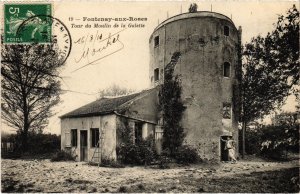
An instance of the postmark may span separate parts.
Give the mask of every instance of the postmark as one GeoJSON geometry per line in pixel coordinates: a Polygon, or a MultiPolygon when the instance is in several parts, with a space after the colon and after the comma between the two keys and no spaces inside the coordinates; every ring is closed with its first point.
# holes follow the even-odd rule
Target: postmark
{"type": "Polygon", "coordinates": [[[52,29],[50,23],[45,22],[42,18],[38,17],[38,15],[46,15],[51,16],[52,8],[51,4],[4,4],[4,43],[33,43],[31,42],[47,43],[51,42],[52,29]],[[34,20],[30,20],[31,23],[27,22],[26,29],[26,33],[17,34],[17,32],[23,22],[29,18],[34,18],[34,20]]]}
{"type": "MultiPolygon", "coordinates": [[[[24,36],[24,34],[28,34],[28,31],[30,27],[33,22],[37,21],[41,24],[39,25],[50,26],[51,28],[51,33],[46,32],[42,34],[42,39],[43,39],[42,43],[46,41],[47,40],[49,40],[48,45],[49,43],[52,47],[53,52],[57,52],[60,58],[58,59],[63,63],[64,63],[70,54],[72,46],[72,40],[71,35],[69,31],[62,21],[57,18],[47,15],[36,15],[24,20],[18,28],[16,33],[16,37],[19,38],[24,36]]],[[[31,39],[32,43],[41,43],[39,38],[34,38],[34,37],[31,39]]]]}

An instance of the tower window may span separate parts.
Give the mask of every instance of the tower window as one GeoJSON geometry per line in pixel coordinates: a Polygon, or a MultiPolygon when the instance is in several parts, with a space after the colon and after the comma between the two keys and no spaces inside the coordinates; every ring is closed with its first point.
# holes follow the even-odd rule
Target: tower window
{"type": "Polygon", "coordinates": [[[230,77],[230,63],[226,62],[223,64],[223,76],[226,77],[230,77]]]}
{"type": "Polygon", "coordinates": [[[224,26],[224,34],[225,36],[229,36],[229,27],[228,26],[224,26]]]}
{"type": "Polygon", "coordinates": [[[159,79],[159,68],[156,68],[154,71],[154,81],[160,80],[159,79]]]}
{"type": "Polygon", "coordinates": [[[159,36],[156,36],[154,39],[154,47],[158,46],[159,44],[159,36]]]}

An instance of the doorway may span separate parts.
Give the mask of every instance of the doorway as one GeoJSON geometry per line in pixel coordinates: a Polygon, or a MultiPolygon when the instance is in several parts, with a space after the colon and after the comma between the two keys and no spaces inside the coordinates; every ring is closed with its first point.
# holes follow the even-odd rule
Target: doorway
{"type": "Polygon", "coordinates": [[[226,141],[228,137],[232,137],[230,136],[221,136],[220,139],[221,157],[221,161],[229,161],[228,153],[228,149],[225,149],[226,145],[226,141]]]}
{"type": "Polygon", "coordinates": [[[87,139],[88,135],[87,134],[87,130],[81,130],[80,133],[80,161],[87,161],[87,139]]]}

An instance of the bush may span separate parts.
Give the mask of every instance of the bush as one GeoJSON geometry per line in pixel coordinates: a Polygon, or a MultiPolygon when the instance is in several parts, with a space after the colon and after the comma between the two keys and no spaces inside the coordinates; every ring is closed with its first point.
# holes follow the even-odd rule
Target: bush
{"type": "Polygon", "coordinates": [[[145,165],[147,165],[151,163],[155,159],[157,155],[155,151],[153,139],[152,135],[145,140],[140,139],[138,144],[134,144],[130,142],[126,143],[120,145],[117,149],[118,160],[125,164],[145,165]]]}
{"type": "Polygon", "coordinates": [[[63,161],[75,161],[75,157],[72,156],[71,153],[67,152],[63,150],[60,151],[54,154],[52,158],[51,159],[52,162],[63,161]]]}
{"type": "Polygon", "coordinates": [[[14,145],[13,152],[9,153],[1,153],[2,157],[9,158],[16,158],[16,156],[19,158],[50,158],[51,154],[52,154],[60,150],[60,136],[53,134],[48,134],[36,133],[30,132],[28,135],[28,148],[26,152],[23,152],[20,146],[20,136],[17,134],[12,134],[1,137],[1,141],[4,142],[9,142],[13,144],[14,145]]]}
{"type": "Polygon", "coordinates": [[[37,154],[54,153],[60,150],[60,145],[61,143],[60,136],[53,134],[42,134],[40,133],[38,134],[33,133],[28,136],[28,152],[29,152],[33,154],[37,154]]]}
{"type": "Polygon", "coordinates": [[[171,162],[170,153],[169,149],[164,149],[161,154],[158,158],[159,163],[158,164],[159,169],[168,169],[170,168],[169,163],[171,162]]]}
{"type": "Polygon", "coordinates": [[[114,160],[109,158],[110,157],[103,157],[101,158],[101,162],[100,166],[102,167],[106,167],[119,168],[124,168],[124,165],[121,164],[114,160]]]}
{"type": "Polygon", "coordinates": [[[246,142],[245,141],[246,147],[246,154],[255,154],[260,155],[267,158],[276,159],[284,159],[286,155],[287,151],[291,151],[298,152],[299,150],[299,129],[295,125],[285,124],[281,124],[283,125],[275,126],[273,125],[261,126],[255,129],[247,129],[245,134],[246,142]]]}
{"type": "Polygon", "coordinates": [[[118,192],[123,193],[127,192],[127,187],[125,186],[121,186],[118,190],[118,192]]]}
{"type": "Polygon", "coordinates": [[[136,145],[127,143],[128,144],[121,144],[118,148],[117,150],[118,160],[125,164],[134,164],[139,163],[140,160],[138,152],[138,147],[136,145]]]}
{"type": "Polygon", "coordinates": [[[176,160],[177,163],[184,164],[188,164],[200,162],[200,158],[197,152],[197,150],[187,145],[183,145],[177,149],[176,154],[174,156],[176,160]]]}
{"type": "Polygon", "coordinates": [[[141,140],[138,146],[139,146],[139,156],[141,159],[142,164],[148,165],[152,162],[157,158],[157,155],[154,144],[154,138],[151,136],[145,140],[141,140]]]}

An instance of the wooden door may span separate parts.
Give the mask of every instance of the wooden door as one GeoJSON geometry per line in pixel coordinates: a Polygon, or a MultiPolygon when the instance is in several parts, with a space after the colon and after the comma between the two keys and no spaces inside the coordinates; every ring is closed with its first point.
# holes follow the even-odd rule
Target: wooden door
{"type": "Polygon", "coordinates": [[[88,157],[87,159],[87,154],[88,150],[87,147],[87,132],[86,130],[82,130],[81,132],[80,130],[80,161],[87,161],[88,157]]]}

